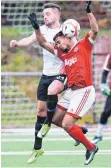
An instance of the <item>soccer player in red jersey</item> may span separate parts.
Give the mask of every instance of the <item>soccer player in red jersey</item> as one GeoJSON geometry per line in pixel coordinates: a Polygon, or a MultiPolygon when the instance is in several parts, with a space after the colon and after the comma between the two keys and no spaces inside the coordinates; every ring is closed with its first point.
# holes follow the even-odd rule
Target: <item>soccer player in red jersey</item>
{"type": "Polygon", "coordinates": [[[55,46],[47,42],[45,38],[42,35],[39,28],[38,22],[34,13],[30,14],[29,18],[34,29],[39,43],[41,46],[50,52],[57,55],[59,57],[64,61],[65,65],[65,69],[68,81],[68,88],[64,95],[60,100],[58,103],[57,108],[58,106],[58,111],[56,112],[59,112],[59,110],[66,110],[66,113],[62,121],[62,126],[64,129],[71,137],[80,142],[86,147],[86,156],[85,165],[88,165],[93,159],[95,154],[98,150],[98,147],[88,140],[83,133],[80,126],[76,125],[75,123],[85,115],[95,101],[95,90],[93,86],[92,79],[92,72],[91,57],[92,47],[98,32],[98,26],[95,18],[91,11],[91,1],[87,1],[86,9],[87,15],[88,16],[91,28],[91,31],[87,33],[87,35],[83,39],[78,42],[75,43],[72,39],[63,35],[62,31],[61,31],[55,35],[54,40],[56,45],[55,46]]]}
{"type": "Polygon", "coordinates": [[[109,82],[107,82],[108,76],[108,75],[111,71],[111,53],[109,53],[106,58],[104,64],[103,69],[101,82],[100,87],[101,93],[106,96],[107,96],[103,112],[101,114],[100,118],[100,122],[99,122],[96,135],[92,141],[93,143],[97,143],[102,140],[103,134],[103,130],[106,126],[109,118],[111,115],[111,77],[110,75],[109,82]]]}

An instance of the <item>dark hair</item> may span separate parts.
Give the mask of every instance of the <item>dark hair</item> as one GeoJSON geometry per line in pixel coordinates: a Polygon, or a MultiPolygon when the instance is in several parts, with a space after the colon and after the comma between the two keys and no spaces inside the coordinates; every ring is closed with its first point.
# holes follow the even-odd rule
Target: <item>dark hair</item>
{"type": "Polygon", "coordinates": [[[54,36],[53,40],[55,41],[57,37],[59,37],[64,36],[61,30],[60,32],[59,32],[54,36]]]}
{"type": "Polygon", "coordinates": [[[61,10],[61,9],[59,5],[52,3],[48,3],[44,4],[44,9],[49,8],[57,8],[60,12],[61,10]]]}

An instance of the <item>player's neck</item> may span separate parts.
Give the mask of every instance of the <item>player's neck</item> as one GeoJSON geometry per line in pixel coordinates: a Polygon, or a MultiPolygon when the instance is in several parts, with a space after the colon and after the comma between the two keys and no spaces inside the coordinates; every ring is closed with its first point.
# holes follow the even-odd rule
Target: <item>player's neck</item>
{"type": "Polygon", "coordinates": [[[55,22],[49,26],[51,27],[49,28],[54,29],[59,28],[61,26],[60,22],[55,22]]]}

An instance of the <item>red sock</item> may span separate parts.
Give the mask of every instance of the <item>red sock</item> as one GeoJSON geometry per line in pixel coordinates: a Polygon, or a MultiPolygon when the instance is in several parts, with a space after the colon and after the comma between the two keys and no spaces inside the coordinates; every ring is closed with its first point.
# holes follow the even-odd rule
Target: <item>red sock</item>
{"type": "Polygon", "coordinates": [[[77,125],[73,125],[69,130],[68,132],[70,136],[76,140],[80,141],[86,148],[88,150],[93,150],[95,146],[94,145],[94,144],[89,141],[84,135],[81,129],[81,127],[80,129],[77,125]]]}
{"type": "Polygon", "coordinates": [[[78,127],[82,130],[82,126],[77,125],[79,126],[78,127]]]}

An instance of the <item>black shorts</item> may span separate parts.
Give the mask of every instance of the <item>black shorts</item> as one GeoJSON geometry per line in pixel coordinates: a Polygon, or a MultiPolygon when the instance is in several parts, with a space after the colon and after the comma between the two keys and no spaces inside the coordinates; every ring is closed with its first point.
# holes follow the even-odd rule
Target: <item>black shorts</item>
{"type": "Polygon", "coordinates": [[[47,101],[47,93],[49,85],[55,80],[58,80],[62,82],[63,84],[65,82],[66,76],[65,74],[61,74],[63,75],[50,76],[42,75],[37,89],[37,98],[38,100],[47,101]]]}

